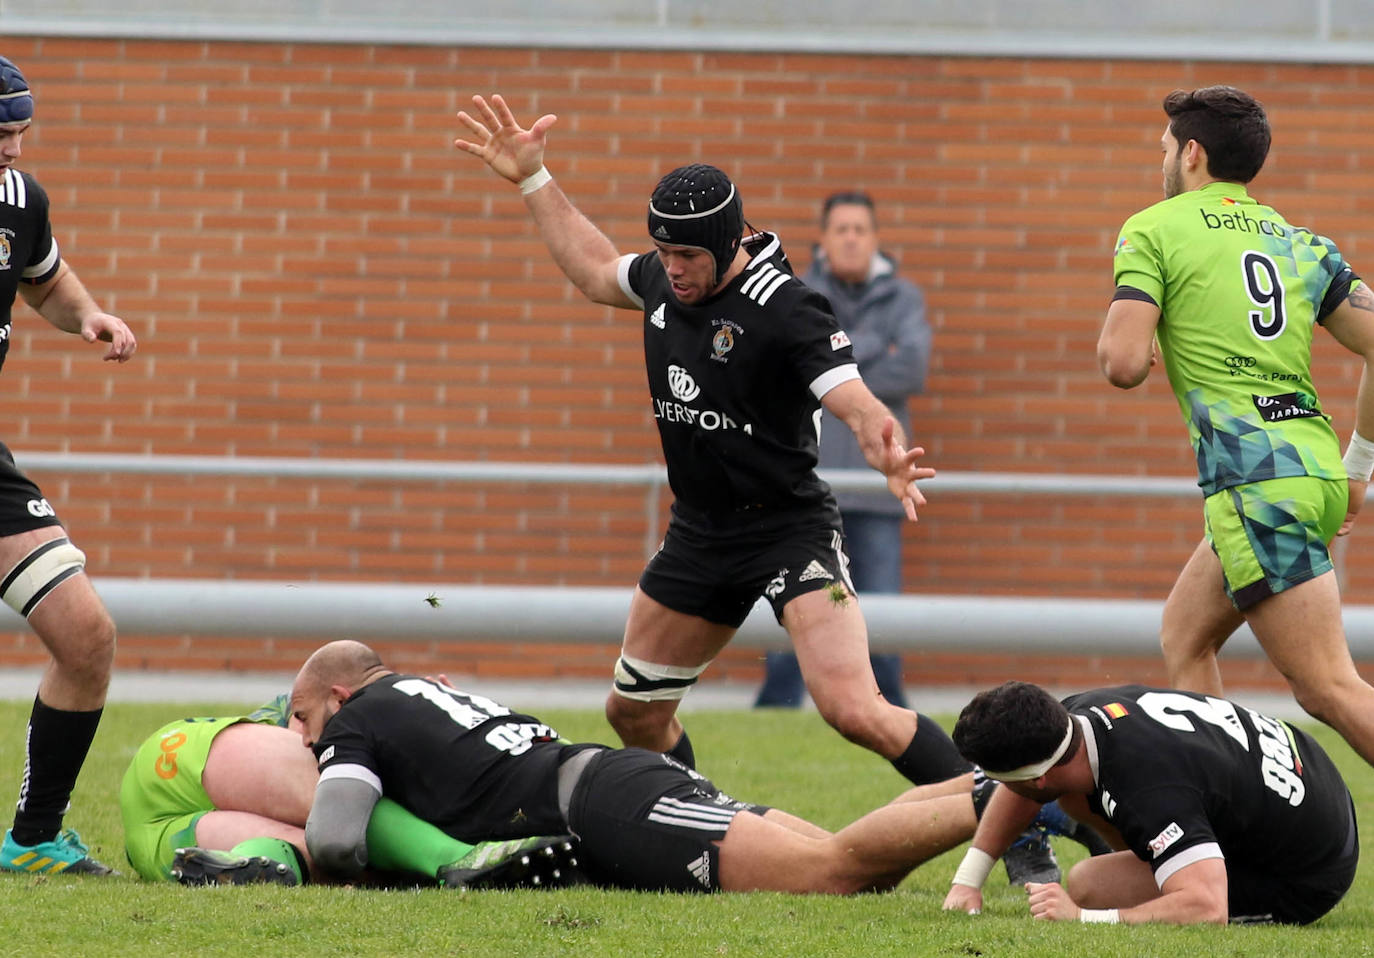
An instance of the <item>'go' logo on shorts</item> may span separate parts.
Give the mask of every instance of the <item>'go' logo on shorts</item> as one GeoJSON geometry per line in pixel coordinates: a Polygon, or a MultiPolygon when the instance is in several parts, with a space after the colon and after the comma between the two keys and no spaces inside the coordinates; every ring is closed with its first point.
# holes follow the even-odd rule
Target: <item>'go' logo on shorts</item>
{"type": "Polygon", "coordinates": [[[162,753],[155,761],[154,770],[159,777],[165,780],[170,780],[178,774],[177,751],[187,741],[187,737],[183,732],[177,731],[161,740],[159,746],[162,753]]]}
{"type": "Polygon", "coordinates": [[[27,509],[34,517],[55,517],[55,511],[46,498],[41,499],[27,501],[27,509]]]}

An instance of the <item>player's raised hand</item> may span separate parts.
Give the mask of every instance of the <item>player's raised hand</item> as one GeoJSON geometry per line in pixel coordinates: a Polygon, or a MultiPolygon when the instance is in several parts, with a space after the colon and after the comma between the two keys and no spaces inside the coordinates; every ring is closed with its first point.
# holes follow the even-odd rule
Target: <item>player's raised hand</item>
{"type": "Polygon", "coordinates": [[[483,160],[498,174],[514,183],[518,183],[542,167],[548,129],[556,122],[556,115],[547,114],[536,120],[528,130],[520,127],[503,98],[495,93],[490,101],[479,95],[472,96],[476,117],[463,110],[456,115],[469,132],[471,138],[455,138],[454,146],[483,160]]]}

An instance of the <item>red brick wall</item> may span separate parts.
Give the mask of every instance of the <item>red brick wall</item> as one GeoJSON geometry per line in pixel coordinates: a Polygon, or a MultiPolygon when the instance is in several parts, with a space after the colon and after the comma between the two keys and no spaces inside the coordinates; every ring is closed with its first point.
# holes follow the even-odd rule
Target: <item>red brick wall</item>
{"type": "MultiPolygon", "coordinates": [[[[190,454],[640,463],[658,458],[633,316],[588,305],[557,272],[525,217],[517,191],[450,146],[470,93],[502,91],[523,120],[556,111],[548,164],[572,199],[626,251],[645,247],[642,209],[655,178],[688,159],[716,162],[738,179],[751,223],[780,231],[799,267],[807,262],[818,201],[835,187],[867,187],[881,203],[884,245],[927,293],[937,338],[928,395],[915,400],[916,436],[939,469],[1187,476],[1192,468],[1184,432],[1163,375],[1130,394],[1110,389],[1095,370],[1094,345],[1111,286],[1110,253],[1121,220],[1159,197],[1160,98],[1170,89],[1225,81],[1251,89],[1267,103],[1278,137],[1255,191],[1299,222],[1336,237],[1356,267],[1374,261],[1369,121],[1374,69],[1348,66],[354,46],[15,38],[5,48],[35,85],[38,113],[21,162],[47,186],[61,248],[105,306],[128,320],[141,337],[138,358],[118,369],[21,308],[0,393],[9,407],[4,438],[14,449],[190,454]]],[[[643,558],[643,495],[633,489],[36,475],[101,575],[617,584],[632,583],[643,558]]],[[[1161,598],[1200,533],[1198,503],[1136,498],[1112,488],[1093,498],[942,494],[937,483],[906,547],[909,589],[924,592],[1049,594],[1161,598]]],[[[1318,378],[1339,432],[1348,434],[1357,365],[1319,334],[1318,378]]],[[[1349,599],[1374,602],[1374,559],[1359,532],[1347,559],[1349,599]]]]}

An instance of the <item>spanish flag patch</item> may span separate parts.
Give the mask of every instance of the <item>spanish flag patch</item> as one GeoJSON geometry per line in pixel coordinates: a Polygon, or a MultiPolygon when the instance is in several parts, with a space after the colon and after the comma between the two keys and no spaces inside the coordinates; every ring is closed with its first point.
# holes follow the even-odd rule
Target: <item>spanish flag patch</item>
{"type": "Polygon", "coordinates": [[[1104,710],[1112,719],[1119,719],[1129,714],[1127,709],[1121,703],[1111,703],[1104,706],[1104,710]]]}

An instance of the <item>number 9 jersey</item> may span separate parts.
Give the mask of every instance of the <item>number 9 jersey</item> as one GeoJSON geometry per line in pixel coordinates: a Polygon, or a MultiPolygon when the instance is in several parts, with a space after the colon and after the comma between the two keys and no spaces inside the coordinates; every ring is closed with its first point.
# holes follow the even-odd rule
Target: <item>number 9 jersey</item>
{"type": "Polygon", "coordinates": [[[1338,440],[1320,406],[1310,369],[1313,328],[1347,298],[1359,280],[1330,240],[1289,224],[1273,209],[1255,202],[1240,183],[1215,182],[1164,200],[1130,217],[1121,230],[1114,256],[1116,299],[1138,299],[1155,304],[1162,310],[1156,334],[1168,377],[1188,427],[1197,460],[1200,486],[1206,495],[1240,484],[1284,477],[1346,478],[1338,440]]]}

